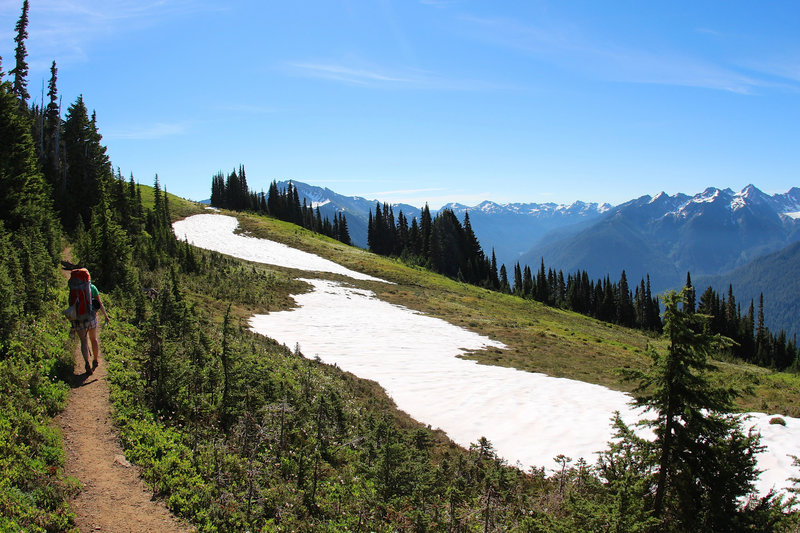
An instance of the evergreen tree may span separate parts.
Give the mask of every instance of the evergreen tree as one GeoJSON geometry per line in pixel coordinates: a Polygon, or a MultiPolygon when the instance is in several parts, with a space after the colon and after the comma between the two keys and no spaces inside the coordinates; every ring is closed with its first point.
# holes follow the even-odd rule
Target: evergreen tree
{"type": "Polygon", "coordinates": [[[96,214],[93,218],[93,222],[89,235],[89,246],[90,256],[79,258],[89,267],[94,279],[106,290],[119,286],[129,291],[135,285],[132,264],[131,246],[127,234],[118,223],[113,220],[113,216],[108,206],[108,196],[105,191],[101,191],[101,199],[94,210],[96,214]]]}
{"type": "Polygon", "coordinates": [[[490,267],[490,273],[489,288],[493,290],[500,290],[501,285],[500,280],[498,276],[498,267],[495,252],[493,248],[492,253],[490,267]]]}
{"type": "Polygon", "coordinates": [[[344,213],[339,213],[339,235],[336,237],[339,241],[347,245],[352,245],[351,236],[350,237],[347,221],[344,213]]]}
{"type": "Polygon", "coordinates": [[[432,218],[428,204],[426,203],[421,213],[420,228],[420,254],[424,259],[429,259],[431,255],[432,218]]]}
{"type": "Polygon", "coordinates": [[[101,138],[97,126],[95,113],[89,118],[82,96],[79,96],[74,104],[68,109],[63,131],[66,171],[66,196],[61,215],[64,226],[70,231],[77,226],[77,216],[82,219],[84,226],[90,226],[92,210],[99,202],[99,191],[111,178],[112,174],[109,160],[106,154],[106,148],[101,145],[101,138]]]}
{"type": "Polygon", "coordinates": [[[0,82],[0,220],[4,221],[5,229],[13,234],[25,226],[35,229],[37,239],[42,238],[44,247],[54,261],[60,255],[60,230],[52,215],[51,193],[39,170],[33,141],[28,113],[20,108],[9,82],[0,82]]]}
{"type": "Polygon", "coordinates": [[[695,312],[696,303],[695,302],[696,298],[694,286],[693,288],[691,280],[690,272],[687,271],[686,284],[685,283],[686,295],[686,311],[691,313],[695,312]]]}
{"type": "Polygon", "coordinates": [[[634,325],[634,321],[635,311],[633,305],[625,271],[623,269],[617,289],[618,296],[617,299],[617,315],[616,320],[618,324],[630,327],[634,325]]]}
{"type": "Polygon", "coordinates": [[[16,65],[10,72],[13,77],[13,91],[19,100],[23,107],[27,106],[27,101],[30,96],[27,90],[27,79],[29,68],[26,60],[27,56],[25,41],[28,36],[27,32],[29,4],[28,0],[24,0],[21,15],[15,27],[16,35],[14,38],[16,44],[15,55],[16,65]]]}
{"type": "Polygon", "coordinates": [[[506,293],[510,293],[511,289],[510,288],[507,273],[507,269],[503,263],[500,268],[500,291],[506,293]]]}
{"type": "Polygon", "coordinates": [[[534,293],[533,286],[533,282],[532,273],[530,267],[526,265],[523,269],[522,278],[521,294],[520,295],[524,298],[534,298],[542,302],[542,296],[538,292],[534,293]]]}
{"type": "Polygon", "coordinates": [[[514,283],[513,290],[515,295],[520,296],[524,295],[523,288],[522,273],[519,262],[517,262],[514,267],[514,283]]]}
{"type": "Polygon", "coordinates": [[[422,251],[421,234],[419,226],[416,217],[412,219],[411,224],[409,231],[409,251],[411,255],[418,258],[422,255],[422,251]]]}
{"type": "Polygon", "coordinates": [[[650,451],[643,454],[643,461],[651,456],[653,472],[651,509],[666,530],[682,531],[686,530],[725,531],[737,529],[738,499],[751,493],[758,472],[755,467],[755,454],[761,449],[757,435],[743,433],[737,417],[724,414],[732,409],[735,391],[715,384],[709,378],[708,371],[713,368],[708,359],[714,351],[731,344],[729,339],[707,333],[702,325],[703,316],[678,309],[678,303],[686,304],[686,290],[678,294],[670,290],[664,296],[664,331],[669,343],[666,353],[651,352],[653,364],[648,371],[628,373],[640,382],[634,391],[635,405],[655,414],[655,418],[641,422],[653,430],[656,439],[651,443],[638,442],[634,444],[650,451]]]}

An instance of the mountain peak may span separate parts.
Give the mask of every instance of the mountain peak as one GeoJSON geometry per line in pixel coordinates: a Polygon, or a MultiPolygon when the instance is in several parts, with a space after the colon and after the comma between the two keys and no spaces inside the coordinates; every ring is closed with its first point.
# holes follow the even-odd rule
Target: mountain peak
{"type": "Polygon", "coordinates": [[[665,191],[661,191],[655,196],[650,200],[650,203],[655,203],[659,201],[663,200],[669,197],[665,191]]]}

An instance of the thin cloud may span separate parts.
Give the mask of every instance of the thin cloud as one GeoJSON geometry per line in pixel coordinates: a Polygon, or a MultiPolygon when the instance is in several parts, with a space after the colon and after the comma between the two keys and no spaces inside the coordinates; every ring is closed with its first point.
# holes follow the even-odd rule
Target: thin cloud
{"type": "Polygon", "coordinates": [[[360,85],[364,86],[389,83],[394,84],[407,85],[420,83],[420,78],[415,78],[382,71],[353,68],[334,64],[306,63],[291,63],[289,66],[308,76],[342,82],[349,84],[360,85]]]}
{"type": "Polygon", "coordinates": [[[792,86],[797,89],[796,83],[800,81],[800,61],[791,57],[790,59],[776,59],[759,62],[753,61],[748,64],[751,69],[785,80],[789,80],[795,82],[792,86]]]}
{"type": "MultiPolygon", "coordinates": [[[[121,33],[139,30],[163,23],[166,19],[185,16],[194,12],[225,9],[205,0],[88,0],[84,1],[68,0],[38,0],[31,3],[29,18],[29,52],[33,61],[39,56],[48,57],[48,62],[56,55],[59,63],[85,61],[88,55],[86,50],[93,41],[117,36],[121,33]]],[[[2,2],[2,12],[9,11],[9,2],[2,2]]]]}
{"type": "Polygon", "coordinates": [[[452,79],[440,76],[432,72],[418,69],[388,69],[377,67],[365,67],[353,66],[337,63],[307,62],[296,62],[288,64],[289,69],[297,75],[363,87],[377,87],[407,89],[450,90],[471,91],[498,90],[510,89],[513,87],[477,80],[452,79]]]}
{"type": "Polygon", "coordinates": [[[469,27],[474,37],[503,46],[517,49],[529,55],[567,70],[582,72],[607,81],[696,87],[747,94],[757,87],[771,84],[765,81],[727,67],[716,65],[695,57],[682,55],[676,52],[659,53],[600,41],[587,36],[577,27],[568,25],[544,27],[529,26],[511,19],[462,16],[461,20],[469,27]]]}

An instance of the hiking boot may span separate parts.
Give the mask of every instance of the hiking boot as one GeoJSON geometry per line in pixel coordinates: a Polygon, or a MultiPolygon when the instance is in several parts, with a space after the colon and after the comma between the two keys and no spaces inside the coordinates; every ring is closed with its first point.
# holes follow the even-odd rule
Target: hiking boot
{"type": "Polygon", "coordinates": [[[94,359],[92,363],[92,369],[96,369],[98,366],[98,360],[96,359],[94,359]]]}
{"type": "Polygon", "coordinates": [[[91,375],[93,371],[93,370],[88,361],[86,362],[85,363],[85,371],[87,375],[91,375]]]}

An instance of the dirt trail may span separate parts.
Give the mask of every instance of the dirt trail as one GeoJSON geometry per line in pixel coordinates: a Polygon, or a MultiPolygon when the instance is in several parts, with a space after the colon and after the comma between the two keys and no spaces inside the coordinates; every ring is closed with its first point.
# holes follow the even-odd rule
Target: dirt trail
{"type": "MultiPolygon", "coordinates": [[[[78,479],[84,487],[71,503],[77,515],[76,524],[82,532],[182,532],[190,530],[171,515],[162,502],[152,500],[152,491],[147,488],[139,477],[137,468],[129,464],[124,456],[112,420],[106,364],[101,352],[98,366],[90,376],[86,374],[79,344],[73,353],[74,364],[72,389],[67,407],[55,420],[63,432],[66,455],[65,473],[78,479]]],[[[102,353],[102,330],[100,341],[102,353]]]]}

